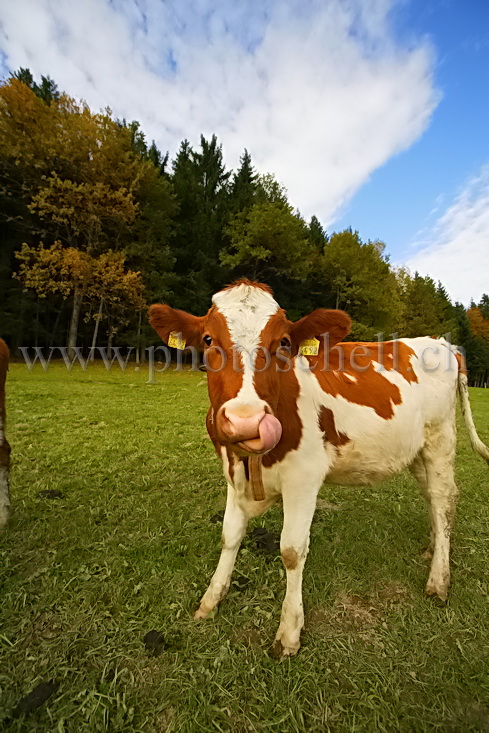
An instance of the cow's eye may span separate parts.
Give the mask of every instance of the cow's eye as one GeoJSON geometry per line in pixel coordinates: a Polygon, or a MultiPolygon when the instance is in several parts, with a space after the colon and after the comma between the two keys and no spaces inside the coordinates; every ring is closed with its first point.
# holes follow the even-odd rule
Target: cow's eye
{"type": "Polygon", "coordinates": [[[204,343],[208,346],[210,346],[212,343],[212,339],[210,335],[205,335],[203,338],[204,343]]]}
{"type": "Polygon", "coordinates": [[[280,346],[284,348],[289,348],[291,347],[291,343],[289,339],[290,338],[284,337],[281,341],[280,346]]]}

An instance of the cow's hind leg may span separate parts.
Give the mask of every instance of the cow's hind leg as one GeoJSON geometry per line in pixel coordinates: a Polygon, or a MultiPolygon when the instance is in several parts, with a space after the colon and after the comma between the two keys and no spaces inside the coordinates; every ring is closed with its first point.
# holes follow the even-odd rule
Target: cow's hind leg
{"type": "Polygon", "coordinates": [[[423,553],[423,557],[427,559],[431,559],[433,555],[434,545],[434,526],[430,495],[428,491],[428,481],[426,469],[422,455],[418,454],[409,468],[417,480],[426,502],[430,520],[430,538],[429,543],[423,553]]]}
{"type": "Polygon", "coordinates": [[[428,499],[432,528],[433,554],[429,576],[426,587],[426,594],[439,596],[442,600],[446,600],[450,581],[450,570],[449,561],[451,532],[455,513],[456,503],[458,493],[454,477],[454,462],[456,439],[454,422],[449,421],[443,424],[431,427],[427,430],[425,444],[422,450],[422,457],[426,472],[426,491],[428,499]]]}
{"type": "Polygon", "coordinates": [[[0,529],[6,525],[8,520],[10,507],[9,487],[10,446],[2,434],[2,427],[0,422],[0,529]]]}
{"type": "Polygon", "coordinates": [[[201,600],[199,608],[194,615],[195,620],[206,618],[209,614],[225,596],[228,590],[235,561],[240,545],[246,531],[249,518],[236,500],[235,490],[232,486],[228,485],[227,503],[223,522],[222,543],[222,550],[218,564],[209,586],[201,600]]]}

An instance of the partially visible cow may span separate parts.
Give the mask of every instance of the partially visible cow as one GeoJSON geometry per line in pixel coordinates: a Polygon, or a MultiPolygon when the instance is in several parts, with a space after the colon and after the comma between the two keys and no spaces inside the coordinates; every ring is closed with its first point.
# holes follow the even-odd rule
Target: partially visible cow
{"type": "Polygon", "coordinates": [[[489,450],[477,437],[468,400],[467,379],[461,354],[444,339],[419,338],[379,343],[341,343],[350,330],[350,319],[344,312],[320,309],[294,323],[288,320],[267,286],[242,280],[214,295],[212,307],[204,317],[197,317],[162,304],[150,307],[150,322],[166,343],[180,335],[187,345],[205,349],[210,403],[206,427],[222,461],[228,488],[220,561],[194,617],[205,618],[226,595],[237,553],[250,517],[259,516],[282,496],[284,520],[281,536],[281,554],[287,574],[287,588],[274,650],[283,656],[297,653],[303,624],[302,577],[317,494],[323,482],[372,485],[409,466],[418,481],[427,502],[431,523],[431,535],[428,552],[433,557],[425,592],[446,599],[450,579],[449,548],[457,494],[453,468],[456,439],[455,413],[457,389],[473,449],[489,462],[489,450]]]}
{"type": "Polygon", "coordinates": [[[6,413],[5,406],[5,387],[6,375],[8,367],[9,351],[4,341],[0,338],[0,529],[6,525],[8,519],[10,506],[9,493],[9,477],[10,455],[10,447],[5,434],[6,413]]]}

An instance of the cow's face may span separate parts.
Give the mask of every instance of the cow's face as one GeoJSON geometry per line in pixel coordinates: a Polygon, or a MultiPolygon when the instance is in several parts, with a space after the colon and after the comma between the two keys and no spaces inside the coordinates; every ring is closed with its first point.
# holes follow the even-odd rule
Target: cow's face
{"type": "Polygon", "coordinates": [[[282,436],[282,422],[278,419],[280,401],[295,377],[293,369],[295,357],[302,341],[327,333],[330,347],[341,341],[349,331],[350,319],[341,311],[318,310],[294,323],[287,319],[285,313],[278,305],[268,287],[247,281],[240,281],[213,296],[213,305],[204,317],[196,317],[165,305],[153,305],[150,309],[150,322],[166,343],[171,332],[181,333],[187,345],[203,349],[206,359],[213,425],[219,443],[230,447],[240,455],[266,453],[276,446],[282,436]]]}

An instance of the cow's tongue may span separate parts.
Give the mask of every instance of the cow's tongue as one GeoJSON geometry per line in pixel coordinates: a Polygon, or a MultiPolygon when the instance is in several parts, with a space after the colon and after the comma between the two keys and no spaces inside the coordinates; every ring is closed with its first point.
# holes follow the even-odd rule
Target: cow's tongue
{"type": "Polygon", "coordinates": [[[255,452],[268,452],[279,442],[282,432],[282,426],[279,420],[270,414],[266,414],[260,422],[258,427],[259,431],[259,438],[255,438],[250,440],[242,441],[242,445],[255,452]]]}

